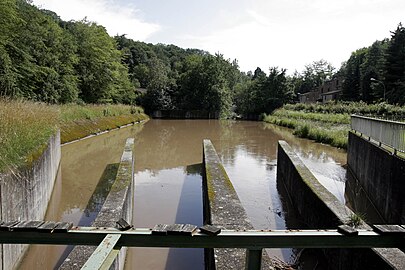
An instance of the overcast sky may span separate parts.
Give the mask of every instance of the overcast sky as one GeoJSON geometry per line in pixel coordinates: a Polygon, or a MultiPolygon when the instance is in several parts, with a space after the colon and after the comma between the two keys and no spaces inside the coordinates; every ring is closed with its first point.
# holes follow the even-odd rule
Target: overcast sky
{"type": "Polygon", "coordinates": [[[266,71],[270,67],[275,66],[288,69],[289,74],[295,70],[302,71],[305,65],[320,59],[324,59],[332,63],[338,69],[342,62],[348,59],[352,51],[370,45],[375,41],[390,37],[390,31],[395,30],[399,22],[405,23],[405,0],[207,0],[95,0],[33,0],[35,5],[55,12],[64,20],[80,20],[85,17],[106,27],[110,35],[125,34],[130,38],[146,42],[172,44],[185,48],[199,48],[213,53],[220,52],[227,58],[237,59],[242,71],[254,70],[257,66],[266,71]]]}

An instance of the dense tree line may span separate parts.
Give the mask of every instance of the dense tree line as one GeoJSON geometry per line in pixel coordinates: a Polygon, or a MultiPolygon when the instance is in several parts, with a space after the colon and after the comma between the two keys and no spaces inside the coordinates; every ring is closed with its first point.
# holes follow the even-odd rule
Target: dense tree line
{"type": "Polygon", "coordinates": [[[102,26],[84,20],[76,22],[64,22],[53,12],[39,9],[23,0],[2,0],[0,6],[0,95],[19,97],[52,103],[62,103],[82,101],[92,103],[115,102],[122,102],[131,103],[135,98],[135,88],[129,79],[127,66],[121,63],[122,53],[116,46],[114,39],[110,37],[102,26]]]}
{"type": "Polygon", "coordinates": [[[405,31],[400,23],[390,40],[377,41],[370,47],[357,50],[336,74],[333,65],[324,60],[315,61],[307,66],[301,73],[297,72],[290,76],[286,74],[286,70],[272,66],[267,73],[258,68],[253,72],[244,73],[240,71],[236,60],[225,59],[221,54],[213,54],[197,49],[183,49],[174,45],[150,44],[125,38],[125,35],[113,37],[109,36],[104,27],[84,19],[80,21],[63,21],[53,11],[41,10],[31,4],[29,0],[1,0],[0,5],[0,96],[18,97],[51,103],[83,102],[88,103],[122,103],[143,105],[147,111],[166,109],[183,110],[202,110],[220,113],[222,117],[229,117],[237,114],[242,115],[268,113],[285,103],[297,100],[298,93],[304,93],[314,89],[337,74],[344,77],[343,97],[348,100],[362,100],[370,102],[386,97],[388,102],[404,104],[405,58],[405,31]]]}
{"type": "Polygon", "coordinates": [[[26,0],[3,0],[0,5],[0,96],[18,97],[51,103],[83,102],[88,103],[116,103],[141,104],[149,111],[161,109],[200,110],[219,112],[222,117],[229,117],[236,112],[243,113],[255,113],[268,112],[289,99],[287,78],[285,71],[272,68],[268,77],[264,72],[254,75],[240,72],[237,61],[226,59],[220,54],[212,55],[205,51],[194,49],[183,49],[173,45],[159,44],[155,45],[132,40],[122,36],[110,37],[103,26],[86,20],[64,22],[52,11],[38,9],[26,0]],[[140,88],[147,91],[136,91],[140,88]],[[235,103],[241,108],[236,109],[235,103]]]}
{"type": "Polygon", "coordinates": [[[405,29],[400,23],[396,30],[392,32],[391,38],[380,41],[376,41],[369,47],[359,49],[352,53],[350,57],[342,66],[340,72],[344,76],[343,91],[343,99],[351,101],[363,101],[367,102],[384,101],[394,104],[405,104],[405,29]]]}

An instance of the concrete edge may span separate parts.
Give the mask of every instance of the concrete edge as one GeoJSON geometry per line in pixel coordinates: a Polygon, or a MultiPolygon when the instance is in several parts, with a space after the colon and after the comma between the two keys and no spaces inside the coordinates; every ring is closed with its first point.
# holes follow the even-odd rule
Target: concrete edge
{"type": "Polygon", "coordinates": [[[288,143],[284,141],[280,140],[278,143],[283,150],[291,161],[304,182],[311,190],[313,194],[317,196],[325,206],[326,206],[341,220],[342,224],[348,221],[355,213],[350,209],[344,205],[340,203],[340,201],[322,185],[304,163],[292,149],[288,143]]]}
{"type": "Polygon", "coordinates": [[[66,142],[60,145],[62,146],[70,144],[84,140],[97,136],[101,135],[124,128],[131,126],[133,126],[136,124],[140,124],[148,121],[150,119],[143,119],[145,120],[136,121],[132,123],[131,123],[112,129],[99,132],[98,133],[89,135],[82,138],[77,139],[72,141],[66,142]]]}
{"type": "MultiPolygon", "coordinates": [[[[233,185],[227,174],[211,141],[206,139],[203,142],[203,183],[204,223],[210,223],[215,226],[222,228],[239,230],[248,229],[254,229],[239,198],[233,185]]],[[[224,248],[220,249],[206,249],[205,254],[206,269],[242,269],[245,267],[246,249],[239,249],[224,248]]],[[[262,250],[262,269],[273,269],[271,260],[266,251],[262,250]]]]}
{"type": "MultiPolygon", "coordinates": [[[[134,158],[133,154],[134,138],[128,138],[126,142],[117,173],[116,178],[106,199],[92,226],[101,227],[115,227],[116,220],[117,222],[121,217],[131,224],[132,218],[133,197],[134,173],[134,158]]],[[[97,247],[94,246],[76,246],[58,269],[80,269],[91,255],[97,247]]],[[[123,269],[124,267],[127,248],[123,247],[110,269],[123,269]]]]}
{"type": "MultiPolygon", "coordinates": [[[[294,165],[305,184],[307,184],[311,190],[338,218],[343,225],[349,219],[351,214],[356,214],[346,206],[340,203],[335,196],[324,187],[319,182],[316,178],[304,164],[302,160],[295,153],[287,142],[280,140],[278,143],[279,145],[294,165]]],[[[405,269],[405,253],[396,248],[372,248],[371,250],[384,261],[393,269],[399,269],[397,270],[405,269]]],[[[361,224],[359,227],[363,229],[367,229],[371,230],[372,228],[361,219],[361,224]]]]}

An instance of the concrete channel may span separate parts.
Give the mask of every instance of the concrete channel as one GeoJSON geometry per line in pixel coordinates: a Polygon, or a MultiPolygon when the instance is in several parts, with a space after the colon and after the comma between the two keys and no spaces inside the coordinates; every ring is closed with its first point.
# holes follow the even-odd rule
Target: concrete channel
{"type": "MultiPolygon", "coordinates": [[[[371,227],[363,221],[352,211],[344,205],[322,185],[319,182],[292,149],[285,141],[279,141],[277,163],[277,184],[285,187],[293,204],[310,229],[327,229],[336,228],[340,225],[358,221],[358,228],[371,230],[371,227]]],[[[393,248],[375,248],[371,249],[322,249],[325,255],[331,268],[338,270],[350,269],[354,270],[359,269],[405,269],[405,255],[401,250],[393,248]]]]}
{"type": "MultiPolygon", "coordinates": [[[[94,227],[115,227],[117,221],[121,218],[129,222],[132,220],[133,206],[134,172],[134,160],[133,151],[134,139],[129,137],[126,142],[119,166],[116,178],[108,195],[101,209],[92,225],[94,227]]],[[[76,246],[62,264],[59,269],[67,270],[68,269],[80,269],[96,249],[96,247],[90,246],[76,246]]],[[[121,248],[120,252],[110,269],[123,269],[125,262],[126,252],[126,248],[121,248]]]]}

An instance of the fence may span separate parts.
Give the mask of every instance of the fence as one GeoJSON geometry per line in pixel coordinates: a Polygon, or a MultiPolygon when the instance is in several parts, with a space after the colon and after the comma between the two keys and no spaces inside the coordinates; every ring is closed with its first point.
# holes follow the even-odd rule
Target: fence
{"type": "Polygon", "coordinates": [[[246,248],[248,252],[246,256],[246,270],[258,270],[261,266],[261,256],[263,248],[284,248],[288,247],[303,248],[355,248],[388,247],[405,248],[403,237],[405,233],[405,228],[398,225],[376,225],[373,230],[355,230],[344,225],[335,230],[307,230],[303,231],[297,230],[275,231],[268,230],[256,231],[251,230],[247,231],[224,230],[215,237],[198,232],[193,235],[182,235],[180,230],[176,234],[158,235],[152,234],[152,229],[144,228],[138,228],[121,231],[115,228],[85,227],[74,227],[69,230],[64,223],[45,222],[33,221],[21,223],[15,222],[9,226],[4,223],[0,224],[0,243],[15,244],[21,243],[32,244],[73,245],[92,245],[99,246],[81,269],[108,269],[118,254],[121,247],[167,247],[190,248],[246,248]],[[53,229],[48,226],[58,226],[53,229]]]}
{"type": "Polygon", "coordinates": [[[394,152],[398,151],[405,152],[405,123],[393,121],[379,119],[361,116],[355,115],[351,115],[351,129],[361,133],[369,137],[378,142],[391,147],[394,148],[394,152]]]}

